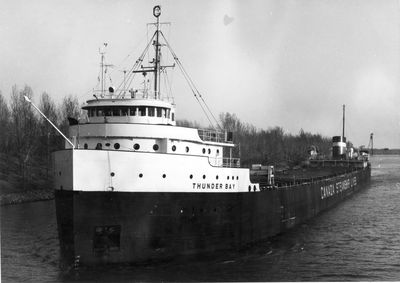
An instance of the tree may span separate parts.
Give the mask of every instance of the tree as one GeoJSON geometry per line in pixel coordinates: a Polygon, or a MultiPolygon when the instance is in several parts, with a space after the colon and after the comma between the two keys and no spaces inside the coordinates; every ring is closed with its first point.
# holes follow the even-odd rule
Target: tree
{"type": "Polygon", "coordinates": [[[193,128],[201,128],[200,124],[195,121],[193,122],[194,121],[190,121],[188,120],[185,119],[181,120],[177,120],[176,123],[177,126],[193,128]]]}
{"type": "Polygon", "coordinates": [[[10,111],[8,105],[0,90],[0,144],[0,152],[1,152],[5,153],[9,151],[10,143],[10,111]]]}
{"type": "Polygon", "coordinates": [[[314,135],[301,129],[298,135],[285,134],[283,129],[279,127],[270,128],[267,130],[258,130],[252,125],[240,121],[235,114],[225,113],[220,113],[220,118],[222,126],[225,130],[234,132],[234,143],[240,144],[240,152],[238,149],[234,150],[234,156],[241,156],[241,165],[248,166],[253,163],[272,164],[279,164],[296,165],[307,159],[308,149],[311,145],[315,145],[320,149],[320,153],[328,155],[330,146],[330,140],[319,135],[314,135]]]}
{"type": "Polygon", "coordinates": [[[73,118],[77,120],[79,119],[81,111],[80,110],[80,106],[78,100],[76,96],[68,95],[70,96],[64,97],[64,98],[62,103],[60,107],[60,128],[62,132],[66,135],[68,134],[68,118],[73,118]]]}
{"type": "Polygon", "coordinates": [[[12,89],[11,98],[11,112],[12,134],[11,132],[12,146],[10,152],[18,157],[19,164],[22,175],[23,185],[25,186],[26,182],[29,177],[28,166],[31,161],[35,149],[37,137],[37,126],[38,122],[34,112],[30,104],[26,102],[24,96],[26,96],[31,100],[33,96],[33,91],[29,86],[25,86],[23,90],[18,90],[15,84],[12,89]]]}
{"type": "MultiPolygon", "coordinates": [[[[62,144],[61,140],[58,133],[56,131],[43,117],[40,116],[38,126],[39,129],[38,134],[38,151],[44,162],[48,165],[45,167],[50,168],[51,166],[50,153],[61,146],[58,145],[62,144]]],[[[58,119],[57,109],[55,104],[51,97],[45,92],[43,92],[40,98],[39,108],[48,119],[57,125],[59,118],[58,119]]],[[[49,173],[48,169],[46,173],[49,173]]]]}

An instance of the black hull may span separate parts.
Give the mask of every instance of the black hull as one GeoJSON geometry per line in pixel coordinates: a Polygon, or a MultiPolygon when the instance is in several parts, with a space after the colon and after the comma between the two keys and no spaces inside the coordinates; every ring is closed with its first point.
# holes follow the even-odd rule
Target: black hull
{"type": "Polygon", "coordinates": [[[247,193],[155,193],[85,192],[56,191],[56,204],[58,225],[62,258],[68,262],[78,261],[82,264],[90,265],[108,263],[128,263],[167,258],[180,255],[202,254],[215,251],[242,247],[285,231],[315,216],[319,213],[331,207],[363,187],[370,178],[370,167],[354,172],[311,183],[247,193]],[[339,183],[346,184],[340,187],[339,183]],[[356,182],[351,181],[356,177],[356,182]]]}

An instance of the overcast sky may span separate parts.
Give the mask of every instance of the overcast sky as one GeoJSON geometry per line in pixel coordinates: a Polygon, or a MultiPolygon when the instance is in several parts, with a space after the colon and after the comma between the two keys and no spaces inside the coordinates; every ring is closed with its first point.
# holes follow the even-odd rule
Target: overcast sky
{"type": "MultiPolygon", "coordinates": [[[[98,0],[75,1],[67,0],[0,0],[0,89],[7,98],[14,83],[21,87],[27,84],[33,88],[37,102],[41,92],[46,91],[59,103],[65,95],[74,94],[83,102],[92,96],[91,90],[96,86],[99,69],[99,48],[104,42],[108,43],[107,62],[117,65],[122,62],[135,62],[148,38],[146,24],[154,21],[151,8],[158,3],[162,6],[161,21],[172,22],[172,26],[165,31],[173,48],[215,115],[224,112],[234,113],[243,121],[265,129],[279,125],[287,132],[298,133],[300,129],[329,136],[341,135],[342,104],[346,104],[346,136],[356,145],[367,145],[370,132],[374,133],[376,147],[400,147],[400,1],[341,0],[257,1],[199,1],[175,0],[171,1],[125,0],[104,1],[98,0]]],[[[178,119],[195,120],[207,126],[207,120],[177,70],[173,80],[178,119]]],[[[113,81],[122,79],[122,73],[115,69],[113,81]]]]}

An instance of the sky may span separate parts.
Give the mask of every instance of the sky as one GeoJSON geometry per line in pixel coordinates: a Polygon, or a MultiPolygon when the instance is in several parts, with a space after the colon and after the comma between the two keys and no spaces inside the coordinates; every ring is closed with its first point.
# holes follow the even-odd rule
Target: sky
{"type": "MultiPolygon", "coordinates": [[[[370,133],[374,133],[374,147],[400,148],[400,2],[396,0],[312,0],[284,1],[252,0],[248,1],[230,0],[195,0],[152,1],[144,0],[35,0],[0,0],[0,89],[5,97],[9,96],[12,86],[31,85],[37,102],[42,92],[48,92],[58,104],[65,95],[74,94],[83,102],[91,98],[99,73],[99,48],[107,41],[107,63],[116,65],[110,72],[113,78],[112,85],[123,78],[122,70],[138,58],[149,36],[146,24],[155,21],[152,12],[153,5],[162,5],[161,22],[172,22],[163,29],[172,47],[215,116],[222,112],[235,113],[240,120],[262,129],[280,126],[288,133],[298,134],[301,129],[326,136],[342,135],[342,105],[346,104],[346,136],[355,146],[368,145],[370,133]]],[[[177,118],[195,121],[207,126],[208,122],[177,68],[171,79],[177,110],[177,118]]]]}

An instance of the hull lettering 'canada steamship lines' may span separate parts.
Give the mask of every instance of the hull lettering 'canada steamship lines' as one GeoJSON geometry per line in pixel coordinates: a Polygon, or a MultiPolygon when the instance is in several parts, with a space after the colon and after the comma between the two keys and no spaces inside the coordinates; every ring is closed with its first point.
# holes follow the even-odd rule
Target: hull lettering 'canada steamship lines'
{"type": "Polygon", "coordinates": [[[240,160],[232,156],[234,145],[231,133],[220,130],[207,130],[176,126],[175,104],[168,86],[164,88],[159,82],[169,82],[161,77],[167,74],[166,70],[178,66],[183,73],[203,110],[209,109],[162,32],[159,18],[161,13],[160,6],[155,6],[153,12],[157,22],[152,25],[155,30],[145,49],[124,77],[119,86],[106,88],[108,65],[105,60],[105,49],[101,50],[101,78],[99,89],[83,107],[88,114],[78,121],[71,119],[64,150],[54,152],[54,179],[57,220],[62,257],[69,262],[89,265],[94,264],[135,262],[235,248],[265,239],[303,222],[339,202],[362,187],[370,179],[370,165],[364,158],[347,156],[345,137],[333,137],[333,160],[310,160],[307,168],[303,170],[311,172],[308,176],[299,178],[294,171],[279,175],[272,166],[253,166],[252,170],[240,167],[240,160]],[[167,49],[173,54],[174,64],[163,61],[162,49],[167,49]],[[145,57],[153,49],[154,53],[149,66],[145,66],[145,57]],[[321,168],[328,174],[314,175],[321,168]]]}

